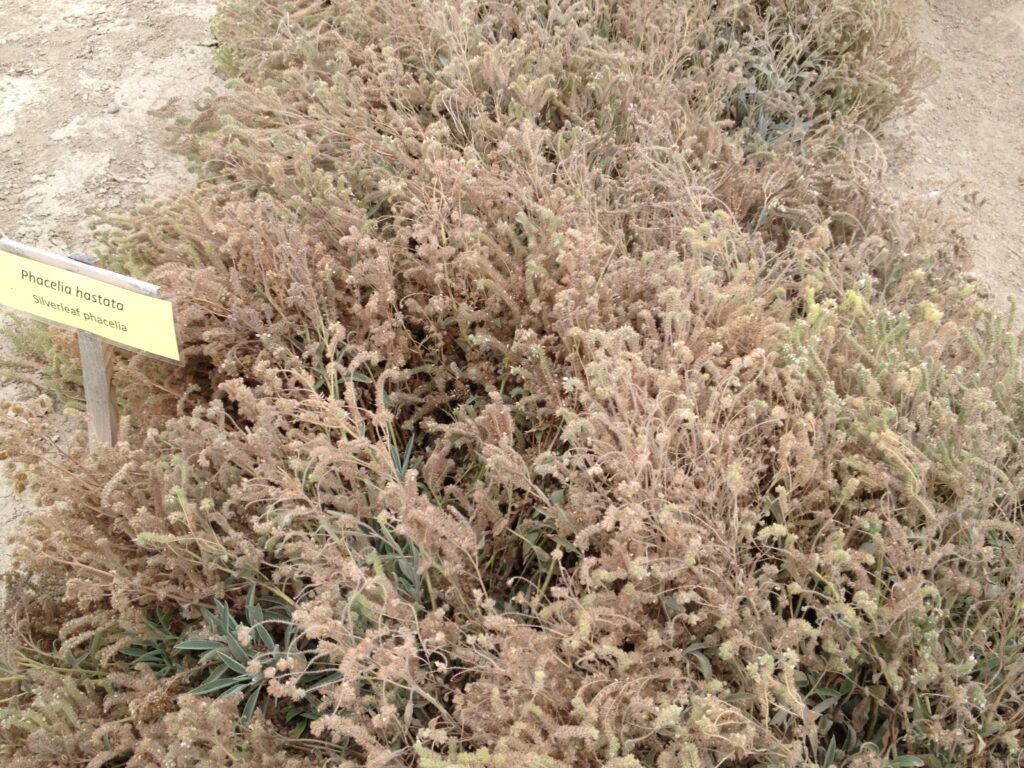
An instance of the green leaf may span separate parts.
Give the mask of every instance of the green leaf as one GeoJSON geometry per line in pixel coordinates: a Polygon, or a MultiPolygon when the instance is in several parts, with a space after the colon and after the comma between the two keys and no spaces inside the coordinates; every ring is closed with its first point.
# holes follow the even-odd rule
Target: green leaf
{"type": "Polygon", "coordinates": [[[698,651],[692,651],[688,653],[697,660],[698,665],[705,680],[710,681],[713,677],[712,665],[706,655],[698,651]]]}
{"type": "Polygon", "coordinates": [[[200,656],[198,661],[201,666],[208,664],[212,660],[217,658],[220,651],[224,646],[220,644],[218,647],[207,651],[200,656]]]}
{"type": "Polygon", "coordinates": [[[243,709],[242,718],[242,722],[248,722],[252,716],[261,690],[258,686],[249,696],[243,709]]]}
{"type": "Polygon", "coordinates": [[[241,684],[246,686],[252,681],[247,675],[243,678],[209,679],[189,692],[193,695],[205,695],[226,689],[241,684]]]}
{"type": "MultiPolygon", "coordinates": [[[[239,683],[226,690],[217,697],[222,698],[233,694],[239,692],[249,689],[252,685],[251,681],[239,683]]],[[[260,690],[258,686],[256,690],[260,690]]]]}
{"type": "Polygon", "coordinates": [[[414,446],[416,435],[412,434],[408,439],[405,450],[403,460],[403,470],[408,469],[410,465],[412,453],[414,446]]]}
{"type": "Polygon", "coordinates": [[[886,764],[892,768],[920,768],[925,765],[923,759],[919,757],[910,755],[902,755],[893,759],[886,764]]]}
{"type": "Polygon", "coordinates": [[[707,648],[706,643],[696,642],[691,644],[684,649],[685,654],[693,656],[697,661],[703,675],[706,680],[711,680],[713,676],[712,666],[707,656],[700,652],[707,648]]]}
{"type": "Polygon", "coordinates": [[[238,640],[235,634],[237,630],[237,625],[223,635],[225,641],[232,656],[239,661],[248,661],[249,655],[241,645],[238,640]]]}
{"type": "Polygon", "coordinates": [[[220,629],[217,618],[207,609],[201,607],[200,610],[201,614],[208,625],[212,630],[219,631],[220,629]]]}
{"type": "Polygon", "coordinates": [[[224,633],[232,636],[238,627],[237,621],[234,618],[229,611],[228,605],[221,601],[217,600],[216,603],[219,609],[220,616],[223,623],[223,628],[230,631],[224,633]]]}
{"type": "Polygon", "coordinates": [[[276,623],[281,624],[290,622],[290,613],[284,613],[276,611],[264,610],[265,620],[268,623],[276,623]]]}
{"type": "Polygon", "coordinates": [[[834,735],[830,740],[830,741],[823,760],[821,768],[832,768],[836,762],[835,760],[837,747],[834,735]]]}
{"type": "Polygon", "coordinates": [[[276,645],[272,637],[262,622],[253,626],[254,629],[267,649],[276,651],[276,645]]]}
{"type": "Polygon", "coordinates": [[[193,639],[184,641],[174,646],[175,650],[184,651],[203,651],[216,650],[222,648],[224,644],[218,640],[202,639],[193,639]]]}
{"type": "Polygon", "coordinates": [[[217,656],[223,664],[233,671],[241,675],[245,675],[249,677],[254,677],[251,673],[247,671],[246,667],[223,651],[218,651],[217,656]]]}
{"type": "Polygon", "coordinates": [[[819,715],[833,708],[839,702],[839,695],[826,697],[811,709],[812,711],[819,715]]]}
{"type": "Polygon", "coordinates": [[[401,463],[401,457],[396,446],[393,444],[389,444],[389,450],[396,475],[399,481],[404,480],[404,469],[401,463]]]}
{"type": "Polygon", "coordinates": [[[121,649],[120,654],[134,658],[141,659],[149,656],[150,654],[155,652],[155,650],[140,648],[134,646],[131,646],[121,649]]]}
{"type": "Polygon", "coordinates": [[[308,693],[315,691],[327,685],[340,681],[344,677],[339,673],[330,673],[308,685],[302,685],[303,689],[308,693]]]}
{"type": "Polygon", "coordinates": [[[256,605],[255,601],[256,591],[256,586],[254,582],[248,591],[245,604],[247,617],[252,624],[251,612],[256,605]]]}

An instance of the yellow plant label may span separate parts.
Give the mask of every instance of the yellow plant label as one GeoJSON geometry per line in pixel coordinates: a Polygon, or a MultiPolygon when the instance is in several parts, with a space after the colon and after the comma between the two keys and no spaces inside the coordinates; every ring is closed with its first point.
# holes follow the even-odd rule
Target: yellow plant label
{"type": "Polygon", "coordinates": [[[131,348],[176,361],[180,359],[172,302],[144,294],[88,276],[37,261],[0,249],[0,304],[40,319],[92,333],[120,346],[131,348]]]}

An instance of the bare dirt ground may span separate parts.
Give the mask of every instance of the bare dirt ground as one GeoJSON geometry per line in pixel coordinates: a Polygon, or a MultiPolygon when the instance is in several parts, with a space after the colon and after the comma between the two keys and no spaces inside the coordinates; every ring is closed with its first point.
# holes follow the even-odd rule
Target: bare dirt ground
{"type": "MultiPolygon", "coordinates": [[[[976,192],[977,203],[964,202],[964,194],[950,194],[946,200],[952,205],[959,198],[975,263],[974,273],[1003,307],[1013,298],[1023,305],[1024,293],[1024,0],[912,0],[912,29],[924,53],[934,61],[938,73],[924,89],[922,103],[912,115],[893,126],[894,147],[889,150],[898,181],[911,191],[923,194],[952,192],[964,184],[966,193],[976,192]]],[[[1024,313],[1024,306],[1018,306],[1018,323],[1024,313]]]]}
{"type": "MultiPolygon", "coordinates": [[[[164,194],[189,182],[185,161],[166,148],[166,129],[174,117],[192,115],[197,100],[211,95],[215,83],[209,26],[214,10],[214,0],[44,0],[0,0],[0,230],[10,238],[65,253],[94,246],[88,225],[90,214],[125,210],[139,200],[164,194]]],[[[0,479],[0,537],[29,509],[0,479]]],[[[32,397],[31,386],[0,381],[0,402],[32,397]]],[[[5,548],[0,543],[0,573],[6,566],[5,548]]],[[[6,353],[0,336],[0,360],[6,353]]]]}

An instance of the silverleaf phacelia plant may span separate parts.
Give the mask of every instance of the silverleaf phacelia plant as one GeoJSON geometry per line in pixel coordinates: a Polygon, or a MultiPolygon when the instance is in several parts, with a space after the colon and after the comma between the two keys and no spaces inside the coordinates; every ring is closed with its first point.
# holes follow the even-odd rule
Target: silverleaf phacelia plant
{"type": "Polygon", "coordinates": [[[0,715],[0,754],[9,766],[364,766],[609,768],[1010,765],[1024,717],[1024,531],[1020,520],[1022,394],[1016,340],[963,279],[964,249],[939,208],[893,200],[867,136],[908,99],[918,62],[893,8],[877,0],[511,0],[238,1],[223,8],[216,27],[227,92],[179,136],[200,175],[196,188],[113,222],[107,262],[149,276],[178,295],[186,366],[172,371],[145,360],[122,361],[119,374],[129,414],[118,447],[90,454],[79,441],[53,461],[43,409],[22,404],[0,415],[13,475],[47,505],[24,526],[20,581],[13,583],[0,715]]]}

